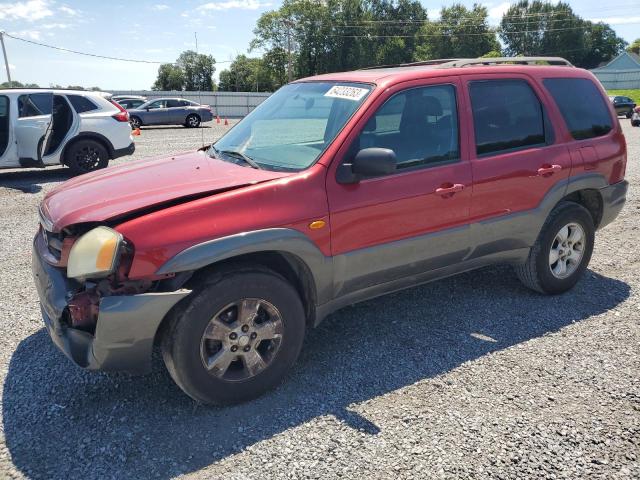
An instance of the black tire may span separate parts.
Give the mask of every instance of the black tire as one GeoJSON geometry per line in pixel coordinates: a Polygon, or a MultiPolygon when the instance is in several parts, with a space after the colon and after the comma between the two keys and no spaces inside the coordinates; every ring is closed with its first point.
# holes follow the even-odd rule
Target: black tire
{"type": "Polygon", "coordinates": [[[196,114],[190,114],[186,117],[185,122],[185,127],[190,128],[196,128],[200,126],[201,120],[200,116],[196,114]]]}
{"type": "Polygon", "coordinates": [[[630,111],[626,112],[625,116],[626,116],[627,119],[630,119],[631,118],[633,113],[631,109],[630,111]]]}
{"type": "MultiPolygon", "coordinates": [[[[204,404],[232,404],[250,400],[277,386],[282,380],[295,362],[300,352],[304,338],[306,322],[303,305],[295,288],[278,274],[266,269],[244,266],[237,266],[208,276],[196,282],[193,293],[172,312],[162,336],[161,347],[164,361],[171,376],[178,386],[193,399],[204,404]],[[264,300],[276,308],[280,314],[282,328],[279,346],[264,369],[247,378],[235,379],[222,378],[207,369],[201,351],[204,334],[213,318],[220,318],[218,312],[223,311],[230,304],[247,298],[264,300]]],[[[238,357],[225,371],[232,371],[231,366],[246,368],[244,357],[238,357]]],[[[254,344],[256,352],[262,345],[254,344]]]]}
{"type": "Polygon", "coordinates": [[[592,254],[595,236],[595,229],[592,215],[582,206],[573,202],[562,202],[556,206],[547,219],[535,243],[531,249],[526,263],[515,267],[516,273],[524,285],[531,289],[544,294],[560,294],[572,288],[582,276],[588,265],[592,254]],[[562,228],[570,224],[578,224],[583,230],[585,238],[581,257],[574,271],[565,278],[559,278],[553,273],[550,264],[550,253],[558,234],[562,228]]]}
{"type": "Polygon", "coordinates": [[[636,127],[640,126],[640,121],[632,121],[631,123],[632,127],[636,127]]]}
{"type": "Polygon", "coordinates": [[[77,141],[67,148],[64,158],[64,164],[69,167],[73,175],[79,175],[107,167],[109,160],[109,153],[103,144],[94,140],[87,139],[77,141]]]}
{"type": "Polygon", "coordinates": [[[130,124],[133,130],[141,127],[142,125],[141,119],[139,117],[135,116],[131,116],[130,119],[130,124]]]}

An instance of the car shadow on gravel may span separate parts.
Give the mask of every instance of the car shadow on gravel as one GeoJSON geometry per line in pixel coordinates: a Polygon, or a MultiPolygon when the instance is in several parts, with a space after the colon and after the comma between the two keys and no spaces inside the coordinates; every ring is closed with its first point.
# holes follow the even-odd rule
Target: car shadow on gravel
{"type": "Polygon", "coordinates": [[[71,171],[65,167],[52,168],[33,170],[22,170],[6,172],[0,171],[0,188],[4,187],[21,191],[25,193],[39,193],[42,189],[42,184],[45,184],[65,181],[72,177],[71,171]]]}
{"type": "Polygon", "coordinates": [[[54,347],[43,329],[22,341],[11,358],[3,394],[3,418],[6,443],[16,467],[27,476],[38,478],[166,478],[197,470],[316,417],[330,415],[351,426],[374,436],[380,429],[374,422],[353,411],[354,405],[420,381],[428,381],[461,365],[493,352],[539,337],[612,309],[628,297],[631,289],[626,283],[588,271],[582,281],[570,293],[550,298],[530,292],[521,286],[509,267],[493,267],[386,296],[338,311],[308,335],[300,361],[282,387],[254,401],[237,406],[221,408],[199,406],[182,394],[158,364],[152,375],[141,377],[87,373],[73,366],[54,347]]]}

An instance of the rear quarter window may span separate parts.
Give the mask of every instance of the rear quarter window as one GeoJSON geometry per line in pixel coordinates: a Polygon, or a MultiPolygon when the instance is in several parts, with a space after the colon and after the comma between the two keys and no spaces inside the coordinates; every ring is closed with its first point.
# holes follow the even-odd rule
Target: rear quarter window
{"type": "Polygon", "coordinates": [[[573,138],[577,140],[587,139],[605,135],[613,129],[613,122],[607,105],[599,90],[591,80],[579,78],[552,78],[543,81],[545,87],[553,97],[562,115],[573,138]]]}
{"type": "Polygon", "coordinates": [[[99,109],[92,101],[87,98],[83,96],[77,95],[67,95],[67,97],[73,107],[77,113],[83,113],[99,109]]]}

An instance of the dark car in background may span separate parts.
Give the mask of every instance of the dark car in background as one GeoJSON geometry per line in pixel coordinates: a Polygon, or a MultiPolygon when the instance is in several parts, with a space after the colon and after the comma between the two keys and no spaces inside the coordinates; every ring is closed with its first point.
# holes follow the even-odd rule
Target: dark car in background
{"type": "Polygon", "coordinates": [[[130,116],[130,122],[133,128],[150,125],[183,125],[189,128],[195,128],[199,126],[201,122],[207,122],[213,120],[213,114],[210,106],[196,103],[189,100],[178,98],[160,98],[150,100],[136,108],[128,109],[130,116]]]}
{"type": "Polygon", "coordinates": [[[134,95],[120,95],[118,96],[113,96],[111,99],[119,104],[128,110],[130,109],[134,109],[139,107],[148,101],[146,97],[134,95]]]}
{"type": "Polygon", "coordinates": [[[611,96],[609,98],[613,104],[615,110],[617,115],[623,115],[627,118],[631,118],[633,111],[637,104],[630,98],[625,96],[611,96]]]}

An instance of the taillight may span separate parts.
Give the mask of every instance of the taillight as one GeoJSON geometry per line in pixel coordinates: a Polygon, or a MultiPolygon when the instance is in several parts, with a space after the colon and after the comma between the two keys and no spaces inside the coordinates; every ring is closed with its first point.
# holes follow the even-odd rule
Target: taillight
{"type": "Polygon", "coordinates": [[[109,101],[120,110],[120,111],[112,116],[115,119],[120,122],[129,122],[130,118],[128,113],[121,105],[116,102],[112,100],[109,101]]]}

